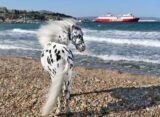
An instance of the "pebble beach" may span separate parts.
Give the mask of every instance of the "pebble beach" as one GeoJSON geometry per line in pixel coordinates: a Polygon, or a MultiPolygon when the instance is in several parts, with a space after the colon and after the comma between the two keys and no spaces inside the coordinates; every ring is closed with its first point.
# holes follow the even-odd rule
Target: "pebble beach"
{"type": "MultiPolygon", "coordinates": [[[[69,105],[71,112],[69,115],[71,117],[160,117],[160,77],[156,76],[139,75],[126,73],[119,71],[115,71],[99,69],[88,68],[80,67],[75,67],[74,69],[72,90],[71,99],[69,105]]],[[[29,58],[11,57],[0,57],[0,95],[0,117],[41,117],[41,108],[45,101],[45,97],[49,88],[50,80],[47,73],[43,71],[39,60],[29,58]]],[[[67,116],[66,112],[62,109],[61,113],[56,116],[67,116]]],[[[51,117],[55,114],[52,112],[47,116],[51,117]]]]}

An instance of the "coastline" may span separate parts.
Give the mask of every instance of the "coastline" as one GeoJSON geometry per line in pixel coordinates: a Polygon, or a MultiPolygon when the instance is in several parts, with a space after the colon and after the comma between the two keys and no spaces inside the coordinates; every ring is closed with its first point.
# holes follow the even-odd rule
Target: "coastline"
{"type": "MultiPolygon", "coordinates": [[[[160,116],[160,77],[155,76],[139,75],[109,70],[96,69],[80,67],[75,67],[74,70],[72,92],[70,104],[71,116],[81,116],[83,117],[88,115],[91,116],[101,116],[103,115],[109,117],[115,117],[119,116],[123,117],[130,116],[160,116]]],[[[0,100],[0,116],[40,116],[40,110],[45,100],[45,96],[47,92],[50,81],[47,74],[43,70],[39,61],[34,59],[29,58],[7,57],[0,57],[0,78],[1,92],[0,97],[2,97],[0,100]]],[[[63,110],[60,116],[65,116],[65,112],[63,110]]],[[[50,116],[54,115],[52,113],[50,116]]]]}

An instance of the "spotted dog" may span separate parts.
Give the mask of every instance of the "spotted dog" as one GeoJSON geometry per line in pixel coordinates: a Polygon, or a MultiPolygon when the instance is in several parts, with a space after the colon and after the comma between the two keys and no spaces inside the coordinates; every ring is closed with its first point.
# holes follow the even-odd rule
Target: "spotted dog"
{"type": "Polygon", "coordinates": [[[70,97],[72,80],[72,72],[74,59],[73,55],[71,51],[68,47],[68,45],[70,42],[74,45],[77,50],[81,52],[85,50],[85,44],[83,38],[83,33],[80,27],[74,23],[73,22],[64,20],[65,21],[57,21],[50,23],[45,26],[41,27],[37,34],[38,34],[38,37],[39,41],[43,48],[41,55],[41,63],[45,71],[48,72],[51,78],[51,84],[46,102],[42,109],[42,115],[44,116],[48,114],[51,110],[53,108],[54,108],[58,100],[58,104],[57,113],[60,109],[60,99],[61,95],[65,96],[65,104],[68,111],[68,102],[70,97]]]}

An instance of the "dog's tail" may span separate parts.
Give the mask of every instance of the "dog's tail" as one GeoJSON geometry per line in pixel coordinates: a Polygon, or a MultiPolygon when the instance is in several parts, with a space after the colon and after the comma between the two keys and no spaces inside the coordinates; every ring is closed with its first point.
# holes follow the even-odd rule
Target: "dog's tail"
{"type": "Polygon", "coordinates": [[[68,32],[68,28],[71,27],[71,26],[76,24],[76,20],[72,19],[63,19],[65,20],[55,21],[49,21],[45,24],[40,27],[37,31],[37,37],[39,42],[43,48],[47,45],[48,42],[58,42],[59,36],[60,35],[65,35],[67,38],[68,36],[69,35],[63,32],[68,32]]]}
{"type": "Polygon", "coordinates": [[[64,75],[67,71],[69,67],[69,66],[68,62],[65,67],[64,71],[58,72],[57,73],[54,78],[54,81],[52,81],[49,91],[47,99],[47,101],[42,109],[42,116],[44,116],[48,115],[48,114],[51,110],[52,109],[55,107],[57,100],[58,97],[62,88],[62,87],[64,80],[64,75]]]}

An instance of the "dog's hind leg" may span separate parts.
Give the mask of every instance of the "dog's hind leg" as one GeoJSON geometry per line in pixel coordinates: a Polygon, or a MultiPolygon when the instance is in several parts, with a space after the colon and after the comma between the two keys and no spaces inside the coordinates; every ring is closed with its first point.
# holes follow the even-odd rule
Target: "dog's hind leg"
{"type": "Polygon", "coordinates": [[[72,79],[71,78],[72,74],[72,70],[68,70],[68,72],[66,76],[66,80],[64,86],[64,90],[63,91],[64,95],[65,99],[64,97],[65,101],[64,99],[64,104],[66,111],[67,116],[70,112],[69,104],[71,89],[71,85],[72,79]]]}
{"type": "Polygon", "coordinates": [[[61,93],[57,99],[58,104],[57,102],[57,104],[56,115],[60,114],[62,105],[61,102],[61,93]]]}

